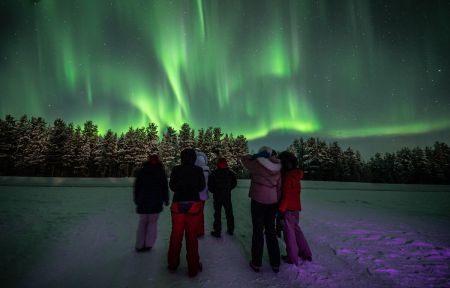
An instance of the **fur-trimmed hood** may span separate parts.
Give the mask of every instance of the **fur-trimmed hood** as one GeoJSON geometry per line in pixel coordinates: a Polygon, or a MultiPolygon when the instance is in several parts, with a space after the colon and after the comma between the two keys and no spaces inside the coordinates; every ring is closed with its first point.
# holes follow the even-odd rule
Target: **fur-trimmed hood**
{"type": "Polygon", "coordinates": [[[260,164],[270,171],[274,173],[276,173],[280,171],[282,166],[281,165],[280,160],[275,157],[265,158],[261,157],[256,159],[260,164]]]}

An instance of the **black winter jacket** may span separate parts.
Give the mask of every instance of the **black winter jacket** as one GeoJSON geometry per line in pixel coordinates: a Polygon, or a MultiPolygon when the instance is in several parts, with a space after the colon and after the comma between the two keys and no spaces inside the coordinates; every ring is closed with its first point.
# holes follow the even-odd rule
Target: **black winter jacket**
{"type": "Polygon", "coordinates": [[[184,149],[181,154],[181,165],[175,166],[172,170],[169,184],[170,188],[174,193],[173,202],[196,201],[200,201],[199,194],[205,187],[205,181],[203,172],[202,168],[194,165],[196,158],[195,150],[191,149],[184,149]]]}
{"type": "Polygon", "coordinates": [[[162,165],[163,164],[151,164],[145,161],[143,168],[137,172],[134,188],[134,201],[137,206],[135,211],[140,214],[145,214],[160,213],[163,208],[163,203],[168,204],[168,185],[167,176],[162,165]]]}
{"type": "Polygon", "coordinates": [[[223,168],[221,169],[217,169],[212,172],[209,177],[208,182],[208,187],[209,191],[213,194],[214,200],[219,201],[225,200],[231,198],[231,190],[235,188],[237,184],[236,176],[234,172],[233,172],[227,168],[223,168]]]}

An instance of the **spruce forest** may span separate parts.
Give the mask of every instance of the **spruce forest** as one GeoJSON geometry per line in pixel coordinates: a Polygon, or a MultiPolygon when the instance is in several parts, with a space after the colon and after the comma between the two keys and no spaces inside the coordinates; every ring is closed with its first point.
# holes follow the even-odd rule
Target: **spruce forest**
{"type": "MultiPolygon", "coordinates": [[[[66,123],[61,119],[56,119],[51,127],[43,118],[22,116],[18,121],[8,114],[4,119],[0,119],[0,175],[7,176],[85,177],[130,177],[139,169],[149,154],[158,154],[168,174],[175,165],[179,164],[179,153],[186,148],[196,148],[206,153],[210,168],[214,170],[217,157],[226,157],[230,167],[240,178],[249,178],[239,159],[243,155],[248,154],[248,142],[244,135],[235,136],[223,132],[218,126],[195,131],[186,122],[177,130],[169,126],[159,138],[158,126],[151,122],[147,127],[135,128],[130,127],[128,131],[119,135],[110,130],[103,135],[99,134],[97,125],[87,120],[82,127],[66,123]]],[[[446,143],[436,142],[432,147],[412,148],[405,147],[394,153],[377,153],[367,161],[363,160],[359,152],[350,148],[342,149],[337,142],[328,143],[318,138],[297,138],[286,148],[297,155],[301,167],[305,172],[305,180],[393,183],[450,184],[450,148],[446,143]]]]}

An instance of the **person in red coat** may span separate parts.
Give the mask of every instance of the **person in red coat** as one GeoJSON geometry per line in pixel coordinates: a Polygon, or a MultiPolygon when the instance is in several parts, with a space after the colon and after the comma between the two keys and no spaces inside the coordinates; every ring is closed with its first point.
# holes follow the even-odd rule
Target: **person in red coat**
{"type": "Polygon", "coordinates": [[[298,168],[298,161],[294,154],[284,150],[279,156],[282,166],[282,194],[280,203],[278,208],[283,220],[284,232],[284,237],[286,244],[287,256],[283,257],[286,262],[298,265],[300,256],[303,260],[312,261],[312,253],[301,229],[299,225],[299,213],[302,209],[300,196],[301,190],[301,180],[303,177],[303,170],[298,168]]]}
{"type": "Polygon", "coordinates": [[[168,267],[171,272],[175,272],[180,263],[180,254],[184,233],[186,236],[186,244],[188,271],[190,277],[195,277],[199,271],[203,271],[198,251],[198,241],[197,237],[202,205],[199,196],[199,192],[204,190],[206,186],[202,168],[195,166],[196,156],[195,149],[184,149],[181,153],[181,165],[175,166],[172,170],[169,183],[169,187],[174,193],[171,209],[172,227],[168,255],[168,267]]]}

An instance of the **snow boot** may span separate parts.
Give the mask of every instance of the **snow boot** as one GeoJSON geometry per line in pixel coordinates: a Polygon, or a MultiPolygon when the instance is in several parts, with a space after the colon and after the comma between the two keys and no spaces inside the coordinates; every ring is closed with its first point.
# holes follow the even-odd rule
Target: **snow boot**
{"type": "Polygon", "coordinates": [[[252,270],[256,272],[260,272],[260,267],[257,266],[252,263],[252,260],[251,262],[250,260],[249,265],[252,269],[252,270]]]}

